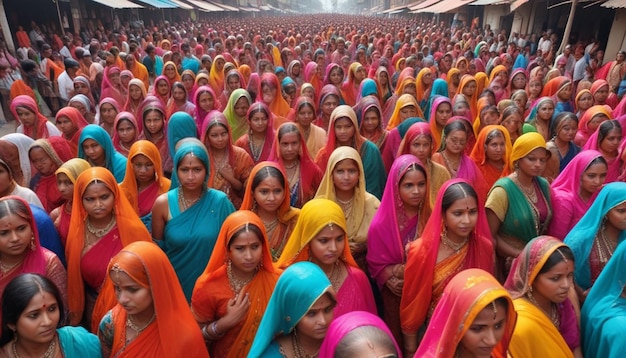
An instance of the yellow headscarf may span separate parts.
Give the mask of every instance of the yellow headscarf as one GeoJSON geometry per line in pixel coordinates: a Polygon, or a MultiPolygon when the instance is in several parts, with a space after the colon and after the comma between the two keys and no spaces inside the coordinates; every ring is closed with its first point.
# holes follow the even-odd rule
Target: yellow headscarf
{"type": "Polygon", "coordinates": [[[514,170],[514,165],[516,161],[523,158],[535,149],[540,148],[544,148],[548,153],[545,140],[541,134],[534,132],[530,132],[522,135],[514,142],[511,154],[509,163],[511,170],[514,170]]]}
{"type": "Polygon", "coordinates": [[[412,95],[408,94],[404,94],[399,97],[397,101],[392,115],[390,118],[387,128],[387,130],[391,130],[396,127],[401,123],[399,114],[401,109],[408,106],[414,106],[416,109],[416,117],[425,118],[418,103],[412,95]]]}

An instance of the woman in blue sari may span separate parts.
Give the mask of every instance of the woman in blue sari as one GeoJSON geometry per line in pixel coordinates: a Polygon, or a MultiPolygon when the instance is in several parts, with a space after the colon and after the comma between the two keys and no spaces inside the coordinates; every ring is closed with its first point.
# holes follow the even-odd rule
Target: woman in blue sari
{"type": "Polygon", "coordinates": [[[99,166],[108,169],[114,176],[117,182],[121,183],[125,176],[127,160],[124,156],[116,151],[111,138],[107,132],[101,127],[92,123],[83,128],[80,136],[78,148],[78,157],[87,160],[91,166],[99,166]]]}
{"type": "Polygon", "coordinates": [[[176,151],[176,144],[182,139],[189,137],[198,138],[198,130],[195,122],[192,116],[185,112],[174,112],[169,119],[167,123],[167,139],[170,156],[174,158],[176,151]]]}
{"type": "Polygon", "coordinates": [[[189,302],[196,280],[202,273],[208,262],[214,247],[222,224],[228,215],[234,211],[234,207],[223,192],[206,187],[209,176],[209,162],[207,150],[200,141],[194,138],[190,138],[181,143],[174,158],[174,171],[172,175],[170,191],[159,196],[154,205],[152,213],[152,230],[153,238],[166,253],[175,270],[186,297],[189,302]]]}
{"type": "Polygon", "coordinates": [[[590,291],[581,313],[581,335],[583,346],[583,352],[586,357],[602,357],[613,358],[622,357],[626,351],[626,341],[623,337],[623,330],[626,325],[626,245],[620,245],[614,253],[613,258],[607,265],[590,291]]]}

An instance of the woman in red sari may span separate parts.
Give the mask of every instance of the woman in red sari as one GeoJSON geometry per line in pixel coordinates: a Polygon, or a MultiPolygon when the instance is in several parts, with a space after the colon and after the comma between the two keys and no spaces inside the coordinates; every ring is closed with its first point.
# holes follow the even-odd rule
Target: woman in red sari
{"type": "Polygon", "coordinates": [[[242,136],[236,141],[235,145],[245,150],[250,156],[255,164],[267,160],[271,152],[272,145],[275,137],[275,132],[273,122],[273,115],[267,106],[259,101],[250,106],[247,112],[246,117],[248,124],[248,132],[242,136]]]}
{"type": "MultiPolygon", "coordinates": [[[[127,245],[136,241],[151,241],[151,236],[124,195],[120,191],[114,176],[104,167],[93,167],[80,174],[75,183],[70,229],[66,246],[66,253],[68,268],[68,284],[69,322],[72,326],[84,322],[86,326],[91,327],[91,316],[97,295],[106,278],[107,266],[111,258],[127,245]]],[[[99,322],[102,317],[96,317],[95,323],[99,322]]]]}
{"type": "Polygon", "coordinates": [[[73,158],[74,156],[68,143],[62,137],[51,137],[47,139],[38,139],[29,147],[29,157],[32,164],[38,172],[31,181],[31,186],[41,201],[45,209],[48,213],[63,203],[64,201],[57,187],[56,181],[55,172],[63,163],[73,158]]]}
{"type": "Polygon", "coordinates": [[[164,108],[166,107],[171,93],[171,85],[166,76],[161,75],[156,78],[150,95],[156,97],[164,108]]]}
{"type": "Polygon", "coordinates": [[[38,105],[33,98],[25,95],[21,95],[16,97],[11,101],[10,108],[13,115],[20,123],[16,130],[17,133],[22,133],[35,140],[41,138],[47,138],[51,136],[60,136],[60,132],[44,115],[40,113],[38,105]]]}
{"type": "Polygon", "coordinates": [[[131,146],[138,140],[139,132],[137,121],[132,113],[123,111],[125,112],[119,112],[115,119],[114,128],[115,129],[112,140],[115,150],[126,157],[127,157],[131,146]]]}
{"type": "Polygon", "coordinates": [[[52,219],[64,246],[65,246],[69,232],[72,209],[73,194],[74,185],[78,176],[84,171],[91,167],[89,163],[86,160],[78,158],[73,158],[62,164],[55,172],[57,186],[62,198],[65,200],[65,203],[53,210],[50,214],[51,219],[52,219]]]}
{"type": "Polygon", "coordinates": [[[67,141],[71,148],[74,156],[78,154],[78,144],[82,128],[88,125],[87,120],[82,115],[79,110],[73,107],[64,107],[57,112],[55,121],[57,127],[61,133],[62,137],[67,141]]]}
{"type": "Polygon", "coordinates": [[[512,148],[509,134],[505,127],[498,125],[488,125],[481,130],[470,156],[481,172],[486,183],[486,186],[489,190],[497,180],[509,174],[509,158],[512,148]]]}

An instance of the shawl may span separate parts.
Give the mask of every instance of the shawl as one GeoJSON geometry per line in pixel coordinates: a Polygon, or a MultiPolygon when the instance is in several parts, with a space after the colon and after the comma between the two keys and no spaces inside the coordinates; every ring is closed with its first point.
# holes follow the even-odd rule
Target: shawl
{"type": "Polygon", "coordinates": [[[107,169],[100,167],[94,167],[85,171],[78,176],[74,188],[74,195],[72,203],[72,213],[68,238],[66,244],[66,254],[68,266],[68,287],[69,319],[70,325],[78,325],[82,319],[85,306],[85,297],[84,282],[81,272],[81,258],[85,243],[86,227],[85,222],[88,218],[88,214],[83,206],[82,198],[89,185],[96,181],[104,184],[114,195],[114,207],[113,212],[115,216],[117,230],[119,231],[119,238],[123,247],[135,241],[151,241],[151,236],[125,197],[120,191],[115,179],[107,169]]]}
{"type": "Polygon", "coordinates": [[[248,133],[243,134],[235,143],[235,145],[245,150],[250,156],[255,163],[266,161],[270,154],[275,135],[273,115],[267,106],[261,102],[254,102],[249,108],[245,118],[244,119],[248,128],[248,133]],[[267,117],[267,121],[264,141],[257,159],[250,142],[250,138],[252,134],[252,130],[250,128],[250,124],[252,117],[257,113],[263,113],[267,117]]]}
{"type": "Polygon", "coordinates": [[[362,243],[366,243],[368,235],[368,229],[380,204],[379,200],[374,196],[365,190],[365,179],[363,165],[359,153],[351,147],[341,146],[334,150],[331,155],[327,164],[325,173],[317,192],[316,198],[325,198],[336,202],[337,201],[333,176],[334,169],[338,164],[344,160],[353,160],[357,165],[359,172],[359,179],[354,191],[352,208],[346,217],[347,237],[350,242],[362,243]]]}
{"type": "Polygon", "coordinates": [[[224,116],[227,118],[230,128],[232,128],[232,133],[233,141],[237,141],[240,137],[247,133],[249,129],[249,125],[247,120],[245,116],[241,117],[238,117],[235,112],[235,107],[239,99],[244,98],[247,100],[249,105],[252,105],[252,100],[250,96],[246,90],[241,88],[233,91],[230,96],[227,103],[226,107],[223,112],[224,116]]]}
{"type": "MultiPolygon", "coordinates": [[[[607,174],[604,182],[607,183],[613,182],[618,180],[620,175],[622,171],[622,156],[625,154],[624,149],[624,143],[626,142],[621,142],[619,148],[617,149],[618,155],[611,159],[605,157],[608,167],[607,174]]],[[[582,151],[593,150],[601,151],[601,146],[599,140],[599,132],[597,129],[587,140],[583,147],[582,146],[582,151]]]]}
{"type": "Polygon", "coordinates": [[[154,143],[159,151],[162,163],[164,173],[171,173],[173,166],[172,159],[169,153],[169,147],[167,141],[167,131],[168,127],[167,122],[166,111],[162,103],[154,101],[146,104],[142,110],[142,118],[141,122],[143,123],[144,131],[140,134],[139,139],[144,139],[154,143]],[[157,111],[160,115],[163,122],[161,130],[162,138],[154,138],[152,133],[148,130],[145,122],[146,120],[146,113],[149,111],[157,111]]]}
{"type": "Polygon", "coordinates": [[[585,111],[579,120],[578,125],[578,130],[575,139],[575,144],[582,147],[584,145],[588,142],[589,138],[593,133],[588,127],[589,122],[597,115],[602,115],[606,116],[609,120],[613,118],[609,109],[602,105],[594,105],[585,111]]]}
{"type": "Polygon", "coordinates": [[[364,67],[358,62],[354,62],[350,65],[347,76],[347,80],[342,84],[342,90],[343,98],[347,105],[353,106],[356,104],[358,93],[358,86],[355,85],[355,80],[356,72],[364,67]]]}
{"type": "MultiPolygon", "coordinates": [[[[407,154],[398,157],[392,165],[380,205],[374,216],[368,231],[368,242],[367,260],[370,276],[374,278],[380,288],[384,285],[388,278],[384,273],[384,268],[390,265],[404,263],[406,255],[404,244],[405,239],[401,233],[401,227],[405,231],[413,221],[405,215],[402,201],[399,195],[399,184],[406,173],[410,170],[416,170],[416,165],[426,171],[421,162],[413,155],[407,154]]],[[[416,236],[422,232],[431,210],[429,205],[422,205],[415,224],[416,228],[416,236]]],[[[430,202],[428,189],[423,200],[424,204],[430,202]]],[[[429,188],[430,178],[426,178],[426,188],[429,188]]]]}
{"type": "MultiPolygon", "coordinates": [[[[217,70],[218,62],[222,62],[222,67],[226,61],[223,55],[218,55],[213,59],[209,76],[209,82],[212,89],[214,93],[221,93],[224,89],[225,75],[223,69],[217,70]]],[[[196,104],[197,106],[197,102],[193,102],[196,104]]]]}
{"type": "Polygon", "coordinates": [[[101,307],[106,299],[110,301],[115,299],[114,283],[111,277],[115,269],[125,273],[140,286],[149,289],[152,297],[155,314],[155,322],[149,325],[146,330],[129,343],[125,343],[127,316],[126,311],[119,302],[112,308],[112,315],[114,327],[114,335],[112,351],[112,356],[119,357],[132,357],[145,356],[165,358],[186,355],[193,357],[208,357],[202,335],[184,297],[182,290],[176,278],[176,274],[166,255],[157,246],[150,242],[136,242],[127,246],[111,260],[105,285],[96,304],[101,307]]]}
{"type": "MultiPolygon", "coordinates": [[[[328,97],[332,95],[337,98],[337,103],[338,105],[341,98],[341,95],[339,91],[336,86],[332,85],[325,85],[321,90],[319,94],[318,109],[318,115],[316,119],[315,119],[313,123],[328,132],[329,123],[325,123],[324,103],[328,97]]],[[[298,108],[297,104],[294,108],[298,108]]],[[[330,121],[330,119],[327,120],[330,121]]]]}
{"type": "Polygon", "coordinates": [[[427,122],[430,122],[431,115],[433,103],[434,100],[441,96],[450,98],[449,97],[447,82],[444,80],[439,78],[434,80],[433,84],[427,104],[424,110],[424,117],[427,122]]]}
{"type": "Polygon", "coordinates": [[[97,336],[88,332],[84,327],[75,327],[68,326],[57,329],[57,333],[63,354],[64,357],[69,358],[78,358],[85,357],[102,358],[102,354],[99,340],[97,336]]]}
{"type": "Polygon", "coordinates": [[[157,147],[152,142],[145,140],[141,140],[134,143],[130,148],[128,158],[126,169],[126,175],[124,179],[119,185],[120,189],[126,196],[130,204],[138,215],[143,216],[147,213],[140,213],[140,203],[145,199],[149,199],[152,205],[158,196],[168,191],[170,187],[170,180],[164,177],[160,155],[157,147]],[[143,155],[153,163],[155,174],[155,182],[158,188],[155,196],[151,198],[142,198],[144,192],[138,192],[136,175],[132,161],[137,155],[143,155]]]}
{"type": "Polygon", "coordinates": [[[169,119],[167,123],[167,140],[170,156],[173,158],[176,152],[176,147],[179,141],[187,137],[198,138],[198,129],[191,115],[185,112],[175,112],[169,119]]]}
{"type": "Polygon", "coordinates": [[[304,79],[306,83],[310,83],[312,86],[316,95],[315,102],[319,103],[319,94],[323,86],[323,81],[317,77],[317,70],[318,64],[313,61],[310,62],[305,65],[304,75],[304,79]]]}
{"type": "MultiPolygon", "coordinates": [[[[64,201],[58,189],[54,173],[50,173],[45,176],[39,172],[33,179],[33,190],[37,195],[41,201],[45,210],[49,213],[55,208],[61,205],[64,201]]],[[[60,167],[64,162],[73,158],[73,154],[69,145],[62,137],[50,137],[47,139],[39,139],[33,142],[29,149],[29,154],[32,149],[37,148],[42,149],[54,164],[56,168],[60,167]]]]}
{"type": "MultiPolygon", "coordinates": [[[[401,322],[403,331],[409,333],[415,333],[425,322],[433,297],[433,282],[436,275],[435,268],[440,245],[444,219],[446,214],[442,209],[444,193],[453,185],[465,182],[461,179],[454,179],[445,183],[439,192],[435,205],[421,236],[410,244],[407,255],[407,261],[405,272],[413,273],[405,277],[400,310],[401,322]]],[[[483,206],[478,202],[478,216],[476,225],[467,244],[467,250],[460,269],[479,268],[490,273],[494,272],[494,251],[493,242],[483,206]]],[[[448,281],[453,277],[449,277],[443,281],[448,281]]]]}
{"type": "Polygon", "coordinates": [[[383,112],[378,99],[372,96],[366,96],[360,100],[355,109],[360,127],[358,128],[361,135],[376,145],[382,153],[388,133],[388,132],[383,126],[383,112]],[[377,114],[379,123],[374,132],[369,137],[366,137],[365,129],[363,124],[366,112],[374,110],[377,114]]]}
{"type": "Polygon", "coordinates": [[[82,130],[79,141],[78,157],[89,161],[83,149],[83,144],[86,140],[91,139],[98,143],[104,149],[105,163],[105,168],[109,170],[114,176],[117,182],[121,182],[124,179],[127,159],[115,150],[111,138],[103,128],[94,124],[90,124],[82,130]]]}
{"type": "Polygon", "coordinates": [[[475,145],[471,153],[470,157],[478,167],[482,173],[488,188],[491,188],[496,181],[510,173],[510,166],[509,159],[512,149],[509,132],[506,128],[500,125],[489,125],[482,129],[479,134],[475,145]],[[499,130],[503,134],[505,148],[501,158],[504,160],[504,166],[502,171],[491,165],[489,163],[486,156],[486,141],[489,134],[495,130],[499,130]]]}
{"type": "MultiPolygon", "coordinates": [[[[571,249],[574,254],[576,264],[574,274],[576,284],[584,290],[589,289],[592,285],[594,279],[591,274],[589,259],[590,254],[594,246],[595,239],[604,222],[606,216],[610,210],[626,201],[626,183],[618,182],[605,184],[587,211],[578,222],[565,237],[564,241],[571,249]]],[[[626,237],[626,231],[621,231],[618,239],[618,243],[623,242],[626,237]]]]}
{"type": "Polygon", "coordinates": [[[584,173],[589,167],[592,161],[602,156],[601,153],[595,150],[585,150],[577,155],[565,168],[551,184],[552,192],[552,203],[553,211],[559,214],[552,219],[549,234],[563,240],[572,229],[586,213],[598,195],[602,185],[592,194],[588,201],[584,201],[580,196],[581,182],[584,173]]]}
{"type": "Polygon", "coordinates": [[[387,126],[387,130],[390,130],[398,126],[402,121],[400,117],[400,111],[404,108],[410,106],[414,106],[416,110],[416,115],[413,117],[418,117],[423,118],[424,116],[422,112],[418,103],[412,95],[408,94],[402,94],[398,99],[395,105],[395,108],[391,116],[387,126]]]}
{"type": "MultiPolygon", "coordinates": [[[[120,106],[118,101],[114,98],[110,97],[105,97],[107,98],[102,98],[99,104],[99,109],[101,112],[101,109],[104,104],[108,104],[112,106],[115,111],[115,115],[117,116],[117,115],[120,111],[120,106]]],[[[104,122],[102,118],[102,114],[100,113],[99,112],[100,117],[98,122],[102,127],[104,124],[104,122]]],[[[113,125],[113,127],[113,133],[115,130],[113,125]]],[[[113,123],[111,124],[114,124],[114,120],[113,118],[113,123]]]]}
{"type": "Polygon", "coordinates": [[[155,80],[150,95],[156,97],[159,101],[161,105],[165,108],[167,107],[167,103],[169,98],[171,94],[171,85],[167,77],[163,75],[159,75],[155,80]],[[158,90],[159,84],[160,82],[164,82],[167,84],[168,90],[166,94],[165,95],[161,95],[158,90]]]}
{"type": "Polygon", "coordinates": [[[457,91],[458,86],[455,87],[454,83],[454,79],[456,76],[460,84],[460,70],[456,68],[451,68],[447,73],[446,79],[448,86],[448,91],[450,95],[451,95],[457,91]]]}
{"type": "Polygon", "coordinates": [[[33,139],[21,133],[12,133],[2,136],[0,139],[6,141],[10,143],[16,147],[19,159],[19,163],[23,176],[22,182],[16,183],[21,186],[27,188],[29,187],[32,175],[32,168],[28,154],[30,146],[34,141],[33,139]]]}
{"type": "Polygon", "coordinates": [[[443,130],[444,126],[437,122],[436,117],[436,113],[439,106],[443,103],[449,104],[452,110],[452,104],[449,98],[445,97],[436,97],[432,102],[430,113],[430,127],[433,139],[434,144],[434,148],[440,148],[441,142],[442,142],[443,130]]]}
{"type": "Polygon", "coordinates": [[[380,65],[376,71],[374,79],[376,86],[378,90],[378,96],[380,100],[385,102],[394,92],[391,83],[392,83],[391,78],[388,71],[386,67],[380,65]],[[382,85],[381,80],[382,73],[386,73],[387,77],[387,82],[386,86],[382,85]]]}
{"type": "Polygon", "coordinates": [[[430,91],[432,84],[432,70],[428,67],[423,67],[418,73],[416,77],[416,95],[415,99],[423,111],[424,111],[427,100],[430,96],[430,91]],[[424,83],[424,77],[431,74],[431,83],[429,84],[424,83]]]}
{"type": "Polygon", "coordinates": [[[181,74],[179,74],[177,68],[176,64],[172,61],[167,61],[163,66],[162,70],[160,74],[161,75],[165,75],[167,66],[173,66],[174,68],[174,74],[175,72],[174,78],[170,78],[166,77],[171,87],[175,82],[181,82],[181,74]]]}
{"type": "Polygon", "coordinates": [[[271,73],[264,73],[261,77],[260,85],[256,100],[257,101],[263,102],[263,94],[262,87],[265,85],[276,89],[276,94],[271,103],[265,103],[270,109],[272,113],[276,116],[286,118],[290,110],[289,105],[282,95],[282,88],[280,82],[275,74],[271,73]]]}
{"type": "Polygon", "coordinates": [[[580,107],[579,102],[583,95],[588,94],[592,96],[592,106],[593,104],[593,96],[589,89],[582,89],[576,94],[574,104],[575,104],[575,108],[577,111],[581,111],[582,110],[580,107]]]}
{"type": "Polygon", "coordinates": [[[329,327],[319,353],[320,358],[334,358],[336,349],[344,338],[354,330],[361,327],[374,327],[384,332],[393,342],[397,355],[400,356],[402,350],[395,341],[391,332],[383,320],[376,315],[367,312],[359,311],[347,313],[333,320],[329,327]]]}
{"type": "Polygon", "coordinates": [[[112,140],[115,150],[126,157],[128,157],[129,148],[124,147],[121,140],[118,130],[119,130],[119,126],[123,121],[127,121],[134,127],[135,133],[133,140],[132,138],[133,143],[137,141],[139,136],[139,132],[138,125],[137,121],[135,117],[132,113],[123,111],[118,113],[115,119],[114,128],[114,132],[112,140]]]}
{"type": "MultiPolygon", "coordinates": [[[[141,114],[139,111],[142,103],[147,95],[147,90],[143,81],[136,78],[130,80],[128,87],[129,89],[129,93],[127,101],[125,103],[123,110],[131,113],[136,117],[134,118],[139,118],[141,114]],[[139,88],[142,94],[140,98],[136,101],[133,100],[130,94],[130,90],[131,86],[135,86],[139,88]]],[[[141,126],[138,131],[141,132],[142,128],[141,126]]]]}
{"type": "Polygon", "coordinates": [[[478,115],[477,102],[479,93],[475,89],[473,95],[469,98],[463,93],[463,89],[467,86],[473,82],[477,85],[476,79],[470,75],[463,75],[461,78],[459,86],[458,86],[456,94],[458,95],[461,94],[467,99],[467,103],[469,104],[471,113],[471,119],[476,118],[478,115]]]}
{"type": "MultiPolygon", "coordinates": [[[[83,172],[91,167],[87,161],[79,158],[73,158],[62,164],[55,172],[55,176],[57,176],[61,173],[65,174],[74,185],[78,176],[83,172]]],[[[65,207],[59,207],[60,214],[59,215],[58,224],[55,223],[64,246],[66,243],[70,227],[70,222],[71,218],[70,214],[65,213],[65,207]]],[[[65,204],[71,207],[71,201],[70,203],[65,204]]]]}
{"type": "Polygon", "coordinates": [[[113,98],[116,102],[120,104],[125,103],[126,93],[120,81],[117,86],[112,83],[111,78],[112,75],[117,74],[119,75],[121,72],[120,68],[116,66],[105,67],[102,83],[101,92],[101,100],[105,98],[113,98]]]}
{"type": "Polygon", "coordinates": [[[55,117],[56,121],[63,117],[68,119],[72,124],[75,129],[74,133],[71,137],[67,137],[63,132],[62,137],[67,140],[74,154],[77,154],[78,150],[78,144],[81,132],[83,128],[89,124],[85,118],[82,115],[79,110],[73,107],[67,107],[62,108],[58,111],[55,117]]]}
{"type": "Polygon", "coordinates": [[[416,353],[416,357],[428,357],[453,358],[459,344],[479,313],[499,298],[504,298],[507,304],[504,334],[492,352],[490,357],[506,358],[509,344],[511,340],[516,323],[517,315],[510,295],[491,274],[481,269],[471,268],[458,273],[447,285],[441,298],[435,309],[423,339],[416,353]]]}
{"type": "Polygon", "coordinates": [[[195,93],[193,102],[196,106],[195,120],[197,127],[197,131],[200,131],[205,120],[209,113],[220,108],[220,104],[217,98],[213,89],[210,86],[206,85],[198,87],[195,93]],[[204,93],[209,93],[213,100],[213,108],[208,112],[202,108],[199,102],[199,97],[204,93]]]}
{"type": "Polygon", "coordinates": [[[52,135],[59,135],[58,129],[56,132],[50,132],[47,125],[48,121],[44,115],[40,113],[39,108],[34,99],[26,95],[20,95],[11,100],[10,109],[15,119],[20,121],[20,117],[17,112],[17,109],[24,109],[35,114],[36,120],[32,127],[31,126],[27,126],[20,122],[20,125],[23,129],[23,133],[27,136],[33,139],[46,138],[52,135]]]}
{"type": "Polygon", "coordinates": [[[245,287],[245,292],[249,295],[251,304],[243,321],[227,332],[225,337],[213,342],[214,352],[228,352],[227,357],[242,357],[246,356],[256,334],[258,326],[280,274],[280,270],[274,268],[265,230],[264,225],[260,218],[250,210],[239,210],[228,216],[222,225],[213,253],[206,268],[196,282],[193,292],[191,303],[192,310],[197,320],[202,324],[207,324],[218,319],[220,314],[219,310],[225,307],[225,296],[231,299],[234,295],[230,286],[222,288],[223,282],[229,282],[226,266],[229,259],[229,251],[228,246],[234,235],[242,229],[248,230],[248,225],[255,225],[262,234],[260,238],[262,255],[259,269],[252,280],[245,287]],[[224,295],[220,294],[220,290],[224,290],[224,295]]]}
{"type": "Polygon", "coordinates": [[[249,358],[258,358],[263,357],[275,338],[280,335],[287,335],[291,333],[299,322],[320,297],[327,293],[335,300],[335,293],[329,280],[325,273],[315,264],[306,261],[295,263],[287,268],[278,279],[256,334],[248,355],[249,358]]]}

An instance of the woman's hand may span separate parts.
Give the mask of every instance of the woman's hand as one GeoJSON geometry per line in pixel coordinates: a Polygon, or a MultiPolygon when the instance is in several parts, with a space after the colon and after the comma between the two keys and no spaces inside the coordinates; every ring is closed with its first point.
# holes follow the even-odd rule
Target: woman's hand
{"type": "Polygon", "coordinates": [[[241,182],[235,176],[234,169],[228,164],[227,163],[224,167],[219,170],[219,173],[224,179],[228,181],[233,188],[234,189],[238,191],[242,189],[243,186],[241,182]]]}
{"type": "Polygon", "coordinates": [[[231,329],[239,323],[246,317],[248,310],[250,306],[249,294],[241,292],[239,294],[229,300],[227,307],[227,312],[225,316],[219,320],[220,334],[224,334],[226,332],[231,329]]]}
{"type": "Polygon", "coordinates": [[[393,294],[397,296],[401,296],[403,287],[404,281],[403,279],[400,279],[394,276],[391,276],[385,283],[385,285],[393,294]]]}

